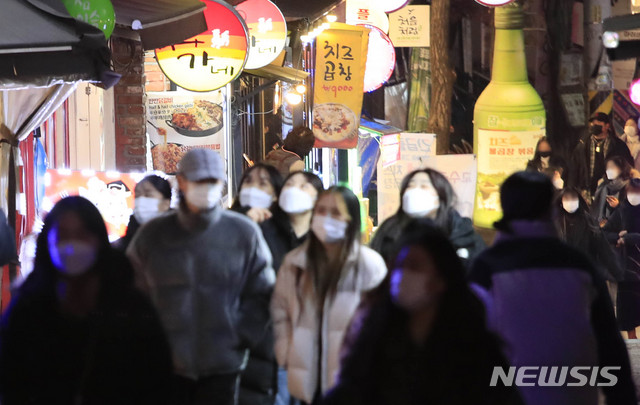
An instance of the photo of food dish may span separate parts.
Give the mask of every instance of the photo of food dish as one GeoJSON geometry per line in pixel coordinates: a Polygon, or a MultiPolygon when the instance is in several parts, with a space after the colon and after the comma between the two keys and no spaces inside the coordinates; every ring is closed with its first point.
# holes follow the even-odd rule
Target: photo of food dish
{"type": "Polygon", "coordinates": [[[317,139],[327,142],[336,142],[357,136],[357,118],[354,112],[344,105],[335,103],[323,103],[315,106],[313,110],[313,132],[317,139]]]}
{"type": "Polygon", "coordinates": [[[162,171],[168,174],[176,174],[178,170],[178,164],[183,156],[188,150],[182,145],[175,143],[162,143],[154,146],[151,149],[154,169],[162,171]]]}
{"type": "Polygon", "coordinates": [[[223,109],[219,104],[204,100],[194,100],[194,105],[185,110],[176,110],[172,115],[172,119],[166,121],[167,125],[174,129],[180,134],[187,136],[205,136],[213,134],[220,130],[223,125],[223,109]]]}

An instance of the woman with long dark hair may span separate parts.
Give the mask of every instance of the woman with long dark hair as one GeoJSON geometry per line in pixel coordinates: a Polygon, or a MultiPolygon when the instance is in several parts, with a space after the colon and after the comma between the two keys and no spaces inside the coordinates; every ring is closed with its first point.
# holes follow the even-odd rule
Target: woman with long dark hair
{"type": "Polygon", "coordinates": [[[262,163],[258,163],[245,171],[239,182],[237,195],[231,207],[232,210],[246,215],[255,222],[259,224],[272,217],[274,213],[278,208],[277,199],[283,184],[283,179],[279,172],[273,167],[262,163]]]}
{"type": "Polygon", "coordinates": [[[388,264],[393,258],[393,247],[395,242],[400,236],[404,227],[413,219],[420,218],[429,218],[447,235],[461,258],[466,262],[470,262],[485,246],[481,238],[474,230],[470,219],[462,217],[454,207],[456,200],[455,192],[446,177],[434,169],[427,168],[417,170],[410,173],[403,179],[400,190],[401,204],[397,212],[381,224],[369,246],[380,253],[388,264]]]}
{"type": "Polygon", "coordinates": [[[57,203],[45,220],[43,229],[38,238],[34,270],[18,290],[2,320],[0,331],[0,399],[5,405],[31,403],[124,404],[167,404],[172,371],[170,350],[158,318],[150,303],[133,285],[133,271],[125,256],[110,247],[106,228],[100,213],[92,203],[82,197],[68,197],[57,203]]]}
{"type": "Polygon", "coordinates": [[[528,171],[542,172],[546,169],[553,167],[558,168],[563,178],[566,178],[566,165],[563,159],[561,159],[558,155],[554,153],[550,143],[547,137],[543,136],[537,142],[533,158],[528,161],[526,169],[528,171]]]}
{"type": "Polygon", "coordinates": [[[604,278],[610,282],[615,282],[622,277],[622,272],[615,254],[600,228],[591,215],[586,202],[576,188],[567,188],[560,193],[556,201],[556,209],[554,221],[558,230],[561,239],[590,257],[604,278]]]}
{"type": "Polygon", "coordinates": [[[313,211],[310,235],[305,243],[287,255],[279,272],[272,300],[271,308],[276,339],[275,348],[278,363],[288,371],[288,385],[291,396],[305,403],[314,403],[333,385],[338,366],[338,353],[351,318],[360,302],[362,293],[376,287],[386,274],[386,267],[382,258],[376,252],[360,244],[361,230],[360,204],[357,197],[347,187],[335,186],[320,194],[313,211]]]}
{"type": "Polygon", "coordinates": [[[125,236],[115,242],[113,246],[125,252],[140,226],[166,212],[170,209],[172,194],[172,189],[168,180],[156,174],[152,174],[145,177],[136,184],[134,191],[135,198],[133,215],[131,215],[125,236]]]}
{"type": "Polygon", "coordinates": [[[611,217],[620,204],[620,202],[625,200],[625,189],[631,177],[631,167],[624,159],[619,156],[612,156],[605,159],[605,175],[597,187],[591,207],[591,214],[600,226],[604,226],[609,218],[611,217]]]}
{"type": "Polygon", "coordinates": [[[490,386],[494,367],[508,368],[497,338],[487,329],[483,305],[470,290],[465,279],[465,269],[449,239],[432,221],[423,219],[409,224],[396,245],[392,269],[382,285],[371,294],[354,318],[346,340],[337,384],[324,398],[322,405],[360,405],[443,404],[452,405],[479,404],[496,405],[521,403],[516,387],[490,386]]]}

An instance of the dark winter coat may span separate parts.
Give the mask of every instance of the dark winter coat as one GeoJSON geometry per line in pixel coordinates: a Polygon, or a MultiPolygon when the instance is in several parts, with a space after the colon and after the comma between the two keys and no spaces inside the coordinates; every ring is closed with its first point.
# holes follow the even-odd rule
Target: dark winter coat
{"type": "Polygon", "coordinates": [[[273,266],[276,272],[279,270],[285,255],[302,244],[308,235],[298,238],[293,229],[289,220],[285,214],[279,214],[274,211],[274,216],[260,224],[261,229],[273,256],[273,266]]]}
{"type": "Polygon", "coordinates": [[[12,260],[17,259],[17,253],[15,239],[15,235],[13,229],[8,224],[7,219],[3,211],[0,209],[0,267],[8,263],[12,260]]]}
{"type": "Polygon", "coordinates": [[[623,271],[616,255],[601,229],[591,220],[589,224],[585,217],[586,213],[577,212],[572,214],[562,210],[556,220],[556,224],[560,231],[561,237],[565,242],[579,250],[586,255],[590,257],[603,278],[610,281],[618,281],[623,279],[623,271]]]}
{"type": "MultiPolygon", "coordinates": [[[[608,403],[622,405],[636,405],[635,390],[626,346],[619,333],[611,301],[605,281],[584,254],[559,240],[551,223],[531,221],[511,221],[511,233],[500,233],[494,245],[478,256],[471,269],[470,280],[486,301],[489,324],[505,343],[505,352],[512,366],[518,367],[543,366],[608,366],[621,367],[620,371],[612,371],[619,380],[614,387],[602,387],[608,403]]],[[[573,404],[598,405],[598,388],[589,386],[579,387],[563,386],[559,387],[521,386],[520,392],[527,404],[563,405],[573,404]]]]}
{"type": "Polygon", "coordinates": [[[170,350],[159,320],[151,304],[145,296],[133,288],[133,279],[128,262],[123,255],[107,266],[109,273],[124,273],[108,281],[102,280],[97,306],[84,320],[61,314],[54,288],[43,288],[37,283],[39,269],[34,270],[15,296],[3,317],[0,332],[0,392],[2,405],[25,404],[115,404],[148,405],[165,404],[170,393],[172,370],[170,350]]]}
{"type": "Polygon", "coordinates": [[[422,347],[417,346],[409,336],[408,315],[392,303],[389,297],[385,297],[370,309],[355,316],[345,343],[340,373],[335,387],[325,397],[321,405],[421,405],[426,404],[449,405],[513,405],[522,403],[515,387],[489,386],[494,367],[508,367],[497,338],[487,331],[483,316],[473,317],[463,301],[475,298],[475,307],[482,306],[469,291],[466,298],[456,297],[457,303],[443,302],[428,338],[422,347]],[[453,314],[452,308],[467,308],[464,314],[453,314]]]}
{"type": "Polygon", "coordinates": [[[594,200],[591,206],[591,213],[593,217],[599,225],[604,219],[605,223],[613,214],[618,208],[613,208],[607,203],[606,198],[609,196],[613,196],[617,198],[621,205],[626,199],[626,192],[625,188],[628,183],[628,180],[624,180],[619,178],[612,181],[613,180],[604,179],[601,184],[599,184],[594,195],[594,200]]]}
{"type": "Polygon", "coordinates": [[[620,238],[619,233],[624,230],[628,232],[623,238],[624,244],[621,248],[622,261],[624,270],[624,278],[620,281],[640,281],[640,206],[631,206],[626,200],[624,200],[604,227],[603,230],[610,243],[614,246],[620,238]]]}
{"type": "MultiPolygon", "coordinates": [[[[445,231],[448,235],[450,241],[454,246],[465,264],[470,263],[486,246],[483,240],[475,231],[473,227],[472,222],[469,218],[463,217],[455,210],[451,210],[445,231]]],[[[388,265],[395,255],[395,242],[397,241],[406,225],[411,222],[411,218],[405,214],[401,213],[397,213],[384,221],[374,235],[370,243],[370,247],[380,253],[388,265]]]]}

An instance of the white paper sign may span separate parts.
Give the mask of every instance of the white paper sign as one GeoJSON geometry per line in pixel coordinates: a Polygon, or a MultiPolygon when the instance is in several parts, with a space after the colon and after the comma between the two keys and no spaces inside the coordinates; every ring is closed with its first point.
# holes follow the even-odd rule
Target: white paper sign
{"type": "Polygon", "coordinates": [[[407,6],[393,13],[389,14],[389,35],[395,47],[430,47],[430,6],[426,5],[416,5],[414,6],[407,6]]]}

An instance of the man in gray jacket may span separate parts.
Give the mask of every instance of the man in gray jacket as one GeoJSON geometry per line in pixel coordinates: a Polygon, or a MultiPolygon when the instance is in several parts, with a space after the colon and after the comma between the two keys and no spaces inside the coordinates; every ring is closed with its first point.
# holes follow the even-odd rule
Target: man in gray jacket
{"type": "Polygon", "coordinates": [[[179,165],[178,182],[180,194],[180,206],[178,210],[151,221],[139,230],[127,252],[135,268],[139,285],[149,293],[159,313],[172,347],[176,377],[177,404],[218,404],[231,405],[236,404],[239,376],[245,362],[246,350],[262,339],[269,321],[269,301],[275,280],[269,249],[258,227],[246,217],[220,207],[220,200],[225,178],[224,164],[218,153],[205,149],[194,149],[185,155],[179,165]]]}

